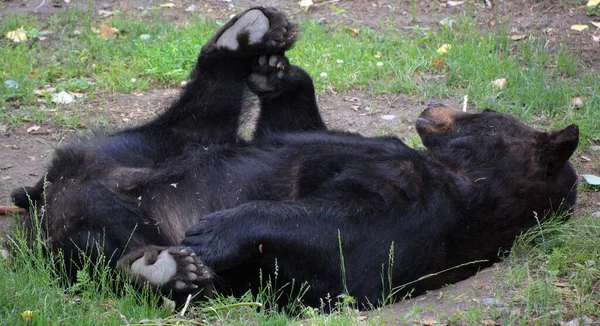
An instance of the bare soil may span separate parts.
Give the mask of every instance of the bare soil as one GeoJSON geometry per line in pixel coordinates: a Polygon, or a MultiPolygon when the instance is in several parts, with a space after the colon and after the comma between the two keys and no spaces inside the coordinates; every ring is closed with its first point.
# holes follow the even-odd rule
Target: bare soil
{"type": "MultiPolygon", "coordinates": [[[[465,12],[472,13],[478,25],[483,29],[493,29],[505,23],[514,34],[548,36],[547,50],[554,51],[562,41],[574,55],[580,56],[589,69],[600,70],[600,44],[591,39],[592,28],[582,32],[570,30],[572,24],[584,24],[592,20],[585,15],[585,8],[570,1],[549,0],[545,1],[495,0],[492,7],[483,6],[484,1],[452,7],[446,6],[445,1],[416,1],[414,22],[412,1],[394,0],[369,1],[365,0],[315,1],[315,5],[306,10],[299,7],[297,0],[208,0],[202,1],[176,0],[172,8],[162,8],[161,13],[175,20],[182,21],[197,16],[208,16],[224,20],[247,7],[261,5],[275,5],[289,12],[296,19],[313,19],[329,25],[362,28],[366,26],[376,30],[391,26],[399,33],[409,33],[408,27],[416,25],[435,28],[440,20],[459,16],[465,12]],[[193,13],[184,11],[191,5],[198,7],[193,13]],[[340,9],[337,14],[330,6],[340,9]]],[[[329,91],[319,97],[319,105],[329,128],[358,132],[367,135],[376,135],[382,132],[396,134],[406,140],[415,135],[414,122],[425,104],[404,95],[373,95],[369,92],[351,91],[341,94],[329,91]],[[386,116],[395,116],[390,120],[381,119],[386,116]]],[[[7,130],[0,125],[0,205],[9,204],[8,196],[10,188],[33,184],[42,176],[56,146],[79,132],[45,125],[35,131],[28,133],[29,124],[15,129],[7,130]]],[[[495,290],[493,283],[502,264],[498,264],[464,281],[371,313],[369,318],[382,318],[389,323],[401,323],[407,315],[411,323],[424,324],[428,317],[443,321],[458,311],[463,311],[484,299],[503,295],[495,290]]],[[[92,102],[79,103],[82,110],[92,113],[89,123],[107,122],[117,128],[138,123],[151,117],[170,103],[179,94],[177,89],[153,89],[141,95],[114,93],[99,94],[92,102]]],[[[78,1],[47,0],[45,5],[35,10],[42,0],[8,0],[0,3],[0,20],[9,13],[24,13],[44,18],[49,17],[69,6],[77,6],[78,1]]],[[[130,0],[92,1],[93,10],[119,10],[134,13],[151,6],[159,6],[168,1],[130,0]]],[[[600,152],[589,151],[573,158],[579,173],[600,173],[598,166],[600,152]]],[[[581,194],[576,214],[600,214],[600,193],[588,191],[581,194]]],[[[457,105],[446,99],[432,99],[451,105],[457,105]]],[[[8,219],[0,217],[0,230],[8,219]]],[[[311,40],[300,40],[298,47],[304,42],[311,40]]]]}

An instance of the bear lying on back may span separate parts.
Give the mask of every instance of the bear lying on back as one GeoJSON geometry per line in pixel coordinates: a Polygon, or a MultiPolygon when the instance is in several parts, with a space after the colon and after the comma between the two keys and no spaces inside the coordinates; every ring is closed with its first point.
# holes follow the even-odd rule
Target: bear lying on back
{"type": "Polygon", "coordinates": [[[467,265],[418,282],[393,293],[398,296],[414,289],[418,293],[463,279],[497,260],[499,249],[509,249],[516,236],[537,224],[536,219],[559,209],[570,210],[575,203],[576,174],[568,161],[578,145],[578,128],[574,125],[552,132],[538,132],[508,115],[491,111],[469,114],[441,105],[430,105],[415,122],[426,151],[413,150],[396,137],[364,137],[357,134],[328,131],[317,108],[312,80],[301,68],[290,64],[283,53],[295,43],[297,29],[283,13],[271,8],[252,8],[233,18],[204,45],[191,78],[178,101],[151,122],[107,136],[78,142],[59,148],[44,178],[36,186],[14,190],[12,196],[18,206],[29,208],[29,196],[48,225],[47,234],[51,250],[64,250],[68,269],[73,277],[81,262],[78,253],[108,257],[109,264],[130,274],[133,282],[149,284],[177,297],[202,291],[201,296],[211,293],[215,273],[220,281],[213,285],[218,291],[239,295],[259,287],[259,270],[265,279],[277,271],[278,284],[307,282],[310,287],[304,297],[304,303],[319,306],[319,299],[348,291],[364,307],[380,303],[393,289],[423,276],[477,260],[487,262],[467,265]],[[260,98],[260,113],[252,140],[238,139],[238,127],[245,108],[244,93],[249,90],[260,98]],[[388,265],[393,247],[393,267],[388,265]]]}

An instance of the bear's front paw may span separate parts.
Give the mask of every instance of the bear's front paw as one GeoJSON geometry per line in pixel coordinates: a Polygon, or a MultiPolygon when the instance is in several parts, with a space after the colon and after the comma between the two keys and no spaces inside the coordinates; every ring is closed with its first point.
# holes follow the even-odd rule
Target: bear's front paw
{"type": "Polygon", "coordinates": [[[235,214],[231,214],[231,210],[217,212],[205,217],[197,224],[188,230],[181,245],[189,248],[195,252],[202,261],[213,269],[217,273],[221,271],[244,262],[249,259],[254,255],[259,253],[258,246],[258,236],[251,225],[246,224],[245,221],[236,218],[235,214]]]}

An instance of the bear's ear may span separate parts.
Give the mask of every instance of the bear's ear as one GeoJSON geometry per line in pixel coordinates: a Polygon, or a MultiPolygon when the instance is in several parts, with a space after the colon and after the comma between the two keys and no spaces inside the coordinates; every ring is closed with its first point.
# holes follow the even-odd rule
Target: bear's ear
{"type": "Polygon", "coordinates": [[[571,125],[563,129],[548,134],[546,133],[541,133],[538,137],[538,144],[541,148],[541,163],[546,165],[547,176],[552,176],[559,172],[564,166],[576,149],[579,142],[579,129],[577,125],[571,125]]]}

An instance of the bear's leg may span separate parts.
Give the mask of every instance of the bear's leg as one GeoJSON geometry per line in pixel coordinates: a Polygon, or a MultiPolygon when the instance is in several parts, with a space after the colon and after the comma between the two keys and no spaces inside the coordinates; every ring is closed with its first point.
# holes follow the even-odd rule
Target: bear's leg
{"type": "Polygon", "coordinates": [[[261,109],[254,136],[256,140],[268,135],[283,132],[296,132],[326,130],[326,126],[321,117],[316,102],[314,87],[311,77],[298,66],[290,65],[288,60],[284,55],[274,54],[270,55],[260,55],[253,66],[253,73],[249,76],[247,84],[251,91],[259,97],[261,105],[261,109]]]}
{"type": "MultiPolygon", "coordinates": [[[[239,284],[250,283],[254,289],[259,283],[258,274],[249,266],[257,266],[262,269],[263,275],[278,273],[278,282],[286,283],[295,281],[297,285],[307,281],[311,284],[309,291],[304,298],[312,302],[316,301],[315,296],[336,295],[342,292],[342,281],[339,273],[340,259],[338,232],[344,237],[344,243],[362,243],[350,230],[359,225],[343,221],[362,213],[353,208],[336,205],[335,210],[321,201],[309,200],[296,200],[294,201],[259,201],[247,203],[234,208],[220,211],[206,216],[187,231],[181,246],[191,249],[204,263],[212,268],[218,275],[227,277],[222,284],[224,292],[238,292],[236,288],[229,289],[226,284],[230,278],[232,283],[239,284]],[[275,271],[276,266],[280,267],[279,271],[275,271]]],[[[369,244],[358,246],[344,246],[344,254],[348,261],[354,263],[355,250],[370,251],[369,244]]]]}
{"type": "Polygon", "coordinates": [[[239,122],[244,102],[245,81],[252,72],[252,65],[258,54],[281,53],[292,46],[295,41],[296,31],[295,25],[289,22],[285,14],[272,8],[257,7],[248,10],[234,17],[213,36],[203,47],[189,81],[178,101],[153,123],[141,128],[170,128],[191,142],[207,144],[233,142],[237,141],[239,122]]]}

